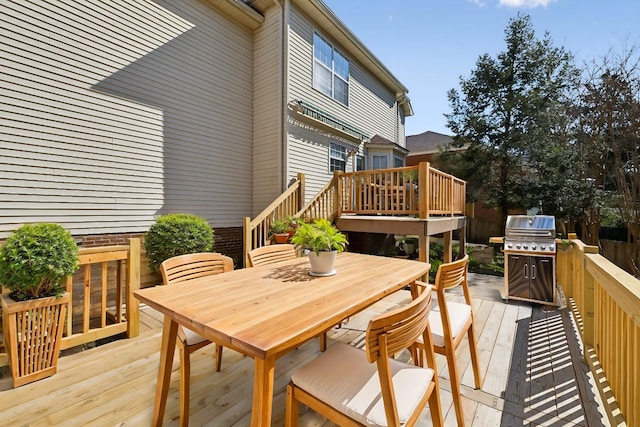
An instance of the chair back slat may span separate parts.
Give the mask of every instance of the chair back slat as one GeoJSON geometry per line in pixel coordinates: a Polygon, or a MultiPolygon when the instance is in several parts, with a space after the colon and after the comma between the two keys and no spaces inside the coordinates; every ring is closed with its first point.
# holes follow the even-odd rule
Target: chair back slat
{"type": "Polygon", "coordinates": [[[384,354],[394,354],[408,348],[418,340],[428,326],[428,319],[431,303],[432,286],[428,285],[415,300],[406,306],[375,317],[369,322],[366,334],[366,351],[369,362],[374,363],[384,354]],[[385,345],[387,349],[382,349],[380,345],[385,345]]]}
{"type": "Polygon", "coordinates": [[[436,289],[444,291],[444,290],[455,287],[466,282],[468,259],[468,255],[465,255],[462,259],[449,263],[440,265],[437,272],[435,282],[436,289]]]}
{"type": "Polygon", "coordinates": [[[254,249],[248,253],[249,267],[273,263],[286,260],[292,259],[297,256],[294,244],[276,244],[261,247],[254,249]]]}
{"type": "Polygon", "coordinates": [[[192,279],[209,275],[222,273],[233,270],[233,262],[230,257],[217,253],[199,253],[182,255],[170,258],[162,263],[160,268],[163,278],[164,283],[168,285],[183,282],[192,279]]]}

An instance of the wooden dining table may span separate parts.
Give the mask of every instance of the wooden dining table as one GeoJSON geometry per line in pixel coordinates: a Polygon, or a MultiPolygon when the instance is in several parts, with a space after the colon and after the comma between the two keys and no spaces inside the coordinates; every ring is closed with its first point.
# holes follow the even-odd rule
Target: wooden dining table
{"type": "Polygon", "coordinates": [[[170,286],[158,286],[135,291],[135,296],[141,301],[164,314],[164,321],[160,362],[157,381],[152,426],[162,425],[166,405],[175,347],[178,323],[212,341],[240,352],[254,359],[254,378],[251,426],[267,426],[271,424],[275,360],[347,318],[354,315],[388,295],[413,284],[415,280],[425,279],[430,267],[428,263],[410,260],[344,252],[336,257],[336,275],[319,277],[309,275],[309,260],[305,257],[203,277],[170,286]]]}

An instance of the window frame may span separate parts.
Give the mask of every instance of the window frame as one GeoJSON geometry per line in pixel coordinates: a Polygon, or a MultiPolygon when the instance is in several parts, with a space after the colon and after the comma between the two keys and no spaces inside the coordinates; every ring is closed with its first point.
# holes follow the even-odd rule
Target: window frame
{"type": "Polygon", "coordinates": [[[317,31],[313,31],[312,64],[312,87],[321,93],[331,98],[337,102],[347,107],[349,106],[350,76],[350,60],[338,49],[317,31]],[[317,40],[322,41],[331,51],[331,68],[323,61],[320,55],[320,51],[317,40]],[[325,91],[326,81],[320,83],[319,74],[316,70],[316,67],[320,67],[330,73],[330,94],[325,91]],[[343,59],[346,64],[346,77],[336,69],[336,55],[343,59]],[[344,92],[345,99],[336,93],[336,79],[339,79],[345,85],[346,89],[344,92]]]}
{"type": "Polygon", "coordinates": [[[388,155],[380,155],[372,154],[372,170],[388,169],[388,155]],[[381,168],[379,164],[377,168],[376,166],[376,159],[384,159],[384,166],[382,167],[381,168]]]}
{"type": "Polygon", "coordinates": [[[330,174],[337,170],[344,172],[346,172],[347,165],[348,161],[348,150],[346,146],[339,143],[335,141],[330,141],[329,146],[329,162],[328,169],[330,174]],[[333,161],[338,162],[343,162],[343,169],[336,168],[333,161]],[[334,152],[336,152],[338,151],[342,154],[342,158],[334,156],[334,152]]]}
{"type": "Polygon", "coordinates": [[[403,167],[405,166],[404,159],[404,158],[400,156],[394,155],[393,158],[394,168],[403,167]]]}

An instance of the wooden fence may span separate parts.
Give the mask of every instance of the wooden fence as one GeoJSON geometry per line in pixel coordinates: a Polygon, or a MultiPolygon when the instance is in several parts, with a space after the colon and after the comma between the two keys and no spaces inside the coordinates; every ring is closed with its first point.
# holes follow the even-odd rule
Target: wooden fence
{"type": "Polygon", "coordinates": [[[612,426],[625,423],[630,426],[640,425],[640,347],[640,281],[629,274],[598,253],[598,247],[585,245],[573,235],[569,237],[573,245],[566,251],[559,251],[557,259],[558,282],[563,288],[567,297],[572,301],[585,349],[585,359],[589,363],[604,402],[610,404],[606,409],[612,426]]]}

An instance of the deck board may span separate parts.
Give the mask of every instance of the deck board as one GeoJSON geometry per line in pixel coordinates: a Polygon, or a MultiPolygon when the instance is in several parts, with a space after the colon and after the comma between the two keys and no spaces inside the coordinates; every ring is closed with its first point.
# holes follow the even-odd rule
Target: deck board
{"type": "MultiPolygon", "coordinates": [[[[470,274],[470,284],[477,327],[477,337],[483,387],[475,391],[466,341],[458,350],[462,380],[463,405],[468,426],[554,425],[607,425],[589,391],[593,389],[579,354],[577,339],[565,312],[517,301],[504,302],[498,297],[503,278],[470,274]]],[[[149,426],[152,413],[161,339],[162,315],[147,307],[141,309],[141,334],[132,340],[123,339],[61,357],[57,375],[11,390],[10,378],[0,378],[0,426],[110,426],[149,426]]],[[[215,373],[212,345],[192,354],[191,426],[249,426],[250,420],[254,361],[225,347],[221,372],[215,373]]],[[[285,389],[292,369],[319,355],[318,340],[311,340],[277,361],[274,393],[273,426],[284,425],[285,389]]],[[[369,317],[409,301],[408,292],[404,291],[391,296],[328,332],[329,342],[340,341],[357,346],[364,346],[363,333],[369,317]]],[[[179,425],[179,356],[175,354],[164,426],[179,425]]],[[[445,356],[438,355],[441,395],[445,425],[456,426],[445,356]]],[[[300,427],[334,427],[331,423],[309,410],[300,417],[300,427]]],[[[429,411],[422,413],[420,426],[431,426],[429,411]]]]}

